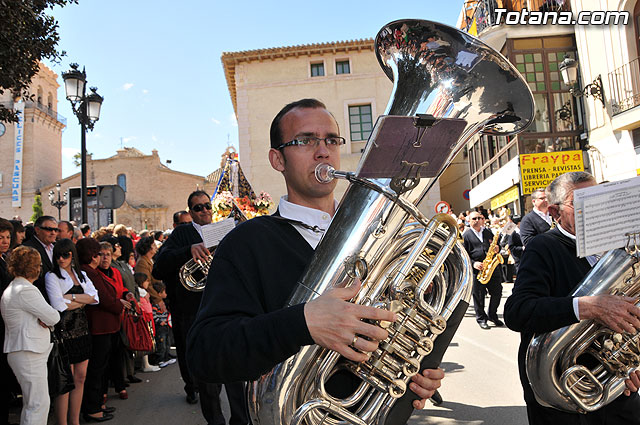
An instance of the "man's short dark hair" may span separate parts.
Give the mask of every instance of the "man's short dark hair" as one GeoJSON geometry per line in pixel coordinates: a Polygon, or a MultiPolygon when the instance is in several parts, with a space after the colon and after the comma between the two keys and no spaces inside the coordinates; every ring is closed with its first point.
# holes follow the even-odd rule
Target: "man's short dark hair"
{"type": "Polygon", "coordinates": [[[210,199],[211,197],[205,191],[201,190],[198,190],[191,193],[188,198],[188,206],[190,209],[192,205],[191,204],[192,199],[196,197],[205,196],[210,199]]]}
{"type": "Polygon", "coordinates": [[[178,211],[173,214],[173,223],[177,225],[180,224],[180,216],[187,214],[188,214],[188,212],[184,210],[180,210],[182,211],[178,211]]]}
{"type": "Polygon", "coordinates": [[[90,227],[86,222],[79,227],[83,235],[85,235],[90,231],[90,227]]]}
{"type": "Polygon", "coordinates": [[[57,224],[65,224],[67,231],[74,231],[74,227],[72,223],[68,221],[61,221],[57,224]]]}
{"type": "Polygon", "coordinates": [[[53,221],[57,223],[57,220],[52,216],[44,215],[36,219],[34,226],[37,227],[41,227],[44,222],[47,221],[53,221]]]}
{"type": "Polygon", "coordinates": [[[270,140],[271,148],[276,148],[282,144],[282,135],[280,127],[280,121],[288,112],[296,108],[302,108],[315,109],[319,108],[323,109],[327,109],[324,103],[316,99],[306,98],[288,104],[280,110],[273,120],[270,129],[270,140]]]}

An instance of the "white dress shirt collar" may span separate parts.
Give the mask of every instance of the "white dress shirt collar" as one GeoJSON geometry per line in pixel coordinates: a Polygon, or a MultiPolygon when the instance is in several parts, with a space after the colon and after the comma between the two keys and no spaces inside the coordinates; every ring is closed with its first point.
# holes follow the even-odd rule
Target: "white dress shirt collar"
{"type": "Polygon", "coordinates": [[[534,206],[533,210],[535,213],[551,226],[552,224],[552,219],[548,212],[546,213],[544,213],[539,210],[535,207],[534,206]]]}
{"type": "Polygon", "coordinates": [[[192,221],[192,224],[193,226],[200,236],[203,241],[204,239],[202,231],[202,226],[198,224],[194,221],[192,221]]]}
{"type": "MultiPolygon", "coordinates": [[[[311,227],[317,226],[321,231],[317,232],[299,225],[293,224],[294,227],[309,244],[314,249],[316,248],[329,225],[332,218],[329,214],[323,211],[299,205],[288,201],[288,195],[280,197],[278,208],[281,217],[302,222],[311,227]]],[[[334,201],[336,209],[338,203],[334,201]]]]}
{"type": "Polygon", "coordinates": [[[484,225],[483,227],[481,227],[479,232],[477,231],[472,227],[470,227],[471,231],[475,234],[480,241],[483,242],[483,238],[482,234],[484,229],[484,225]]]}

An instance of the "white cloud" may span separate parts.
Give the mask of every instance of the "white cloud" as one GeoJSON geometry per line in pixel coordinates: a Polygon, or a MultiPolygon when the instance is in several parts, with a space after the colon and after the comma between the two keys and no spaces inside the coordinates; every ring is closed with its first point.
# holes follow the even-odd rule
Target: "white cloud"
{"type": "Polygon", "coordinates": [[[145,89],[144,90],[143,88],[142,93],[146,95],[147,94],[149,93],[149,90],[145,89]]]}
{"type": "Polygon", "coordinates": [[[74,155],[80,153],[80,150],[75,148],[63,147],[61,152],[64,159],[69,159],[69,160],[73,159],[74,155]]]}
{"type": "Polygon", "coordinates": [[[128,137],[122,137],[121,139],[123,143],[129,143],[129,142],[137,140],[137,137],[135,136],[130,136],[128,137]]]}
{"type": "Polygon", "coordinates": [[[126,91],[132,88],[135,85],[132,83],[126,83],[123,85],[123,89],[126,91]]]}
{"type": "Polygon", "coordinates": [[[229,115],[229,119],[230,121],[232,126],[236,127],[238,126],[236,117],[234,113],[232,113],[229,115]]]}
{"type": "Polygon", "coordinates": [[[218,120],[214,118],[211,118],[211,121],[217,125],[221,124],[222,123],[218,120]]]}
{"type": "Polygon", "coordinates": [[[158,140],[156,136],[154,134],[153,136],[152,134],[151,139],[153,142],[157,142],[158,140]]]}

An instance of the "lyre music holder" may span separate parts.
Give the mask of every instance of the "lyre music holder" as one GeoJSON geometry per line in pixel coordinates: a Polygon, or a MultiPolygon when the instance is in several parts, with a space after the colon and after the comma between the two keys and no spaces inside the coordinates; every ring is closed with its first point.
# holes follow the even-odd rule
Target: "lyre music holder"
{"type": "Polygon", "coordinates": [[[467,124],[464,119],[437,119],[430,115],[418,115],[414,117],[406,116],[382,116],[378,118],[376,125],[364,151],[356,176],[362,178],[393,178],[416,179],[423,177],[437,177],[456,150],[459,139],[467,124]]]}

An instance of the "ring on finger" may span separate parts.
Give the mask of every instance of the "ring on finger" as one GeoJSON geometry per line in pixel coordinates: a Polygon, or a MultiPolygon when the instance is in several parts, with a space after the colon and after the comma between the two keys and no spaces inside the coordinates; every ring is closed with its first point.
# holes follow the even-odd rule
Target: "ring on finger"
{"type": "Polygon", "coordinates": [[[351,344],[352,346],[356,346],[355,345],[358,339],[358,336],[356,335],[355,334],[351,344]]]}

